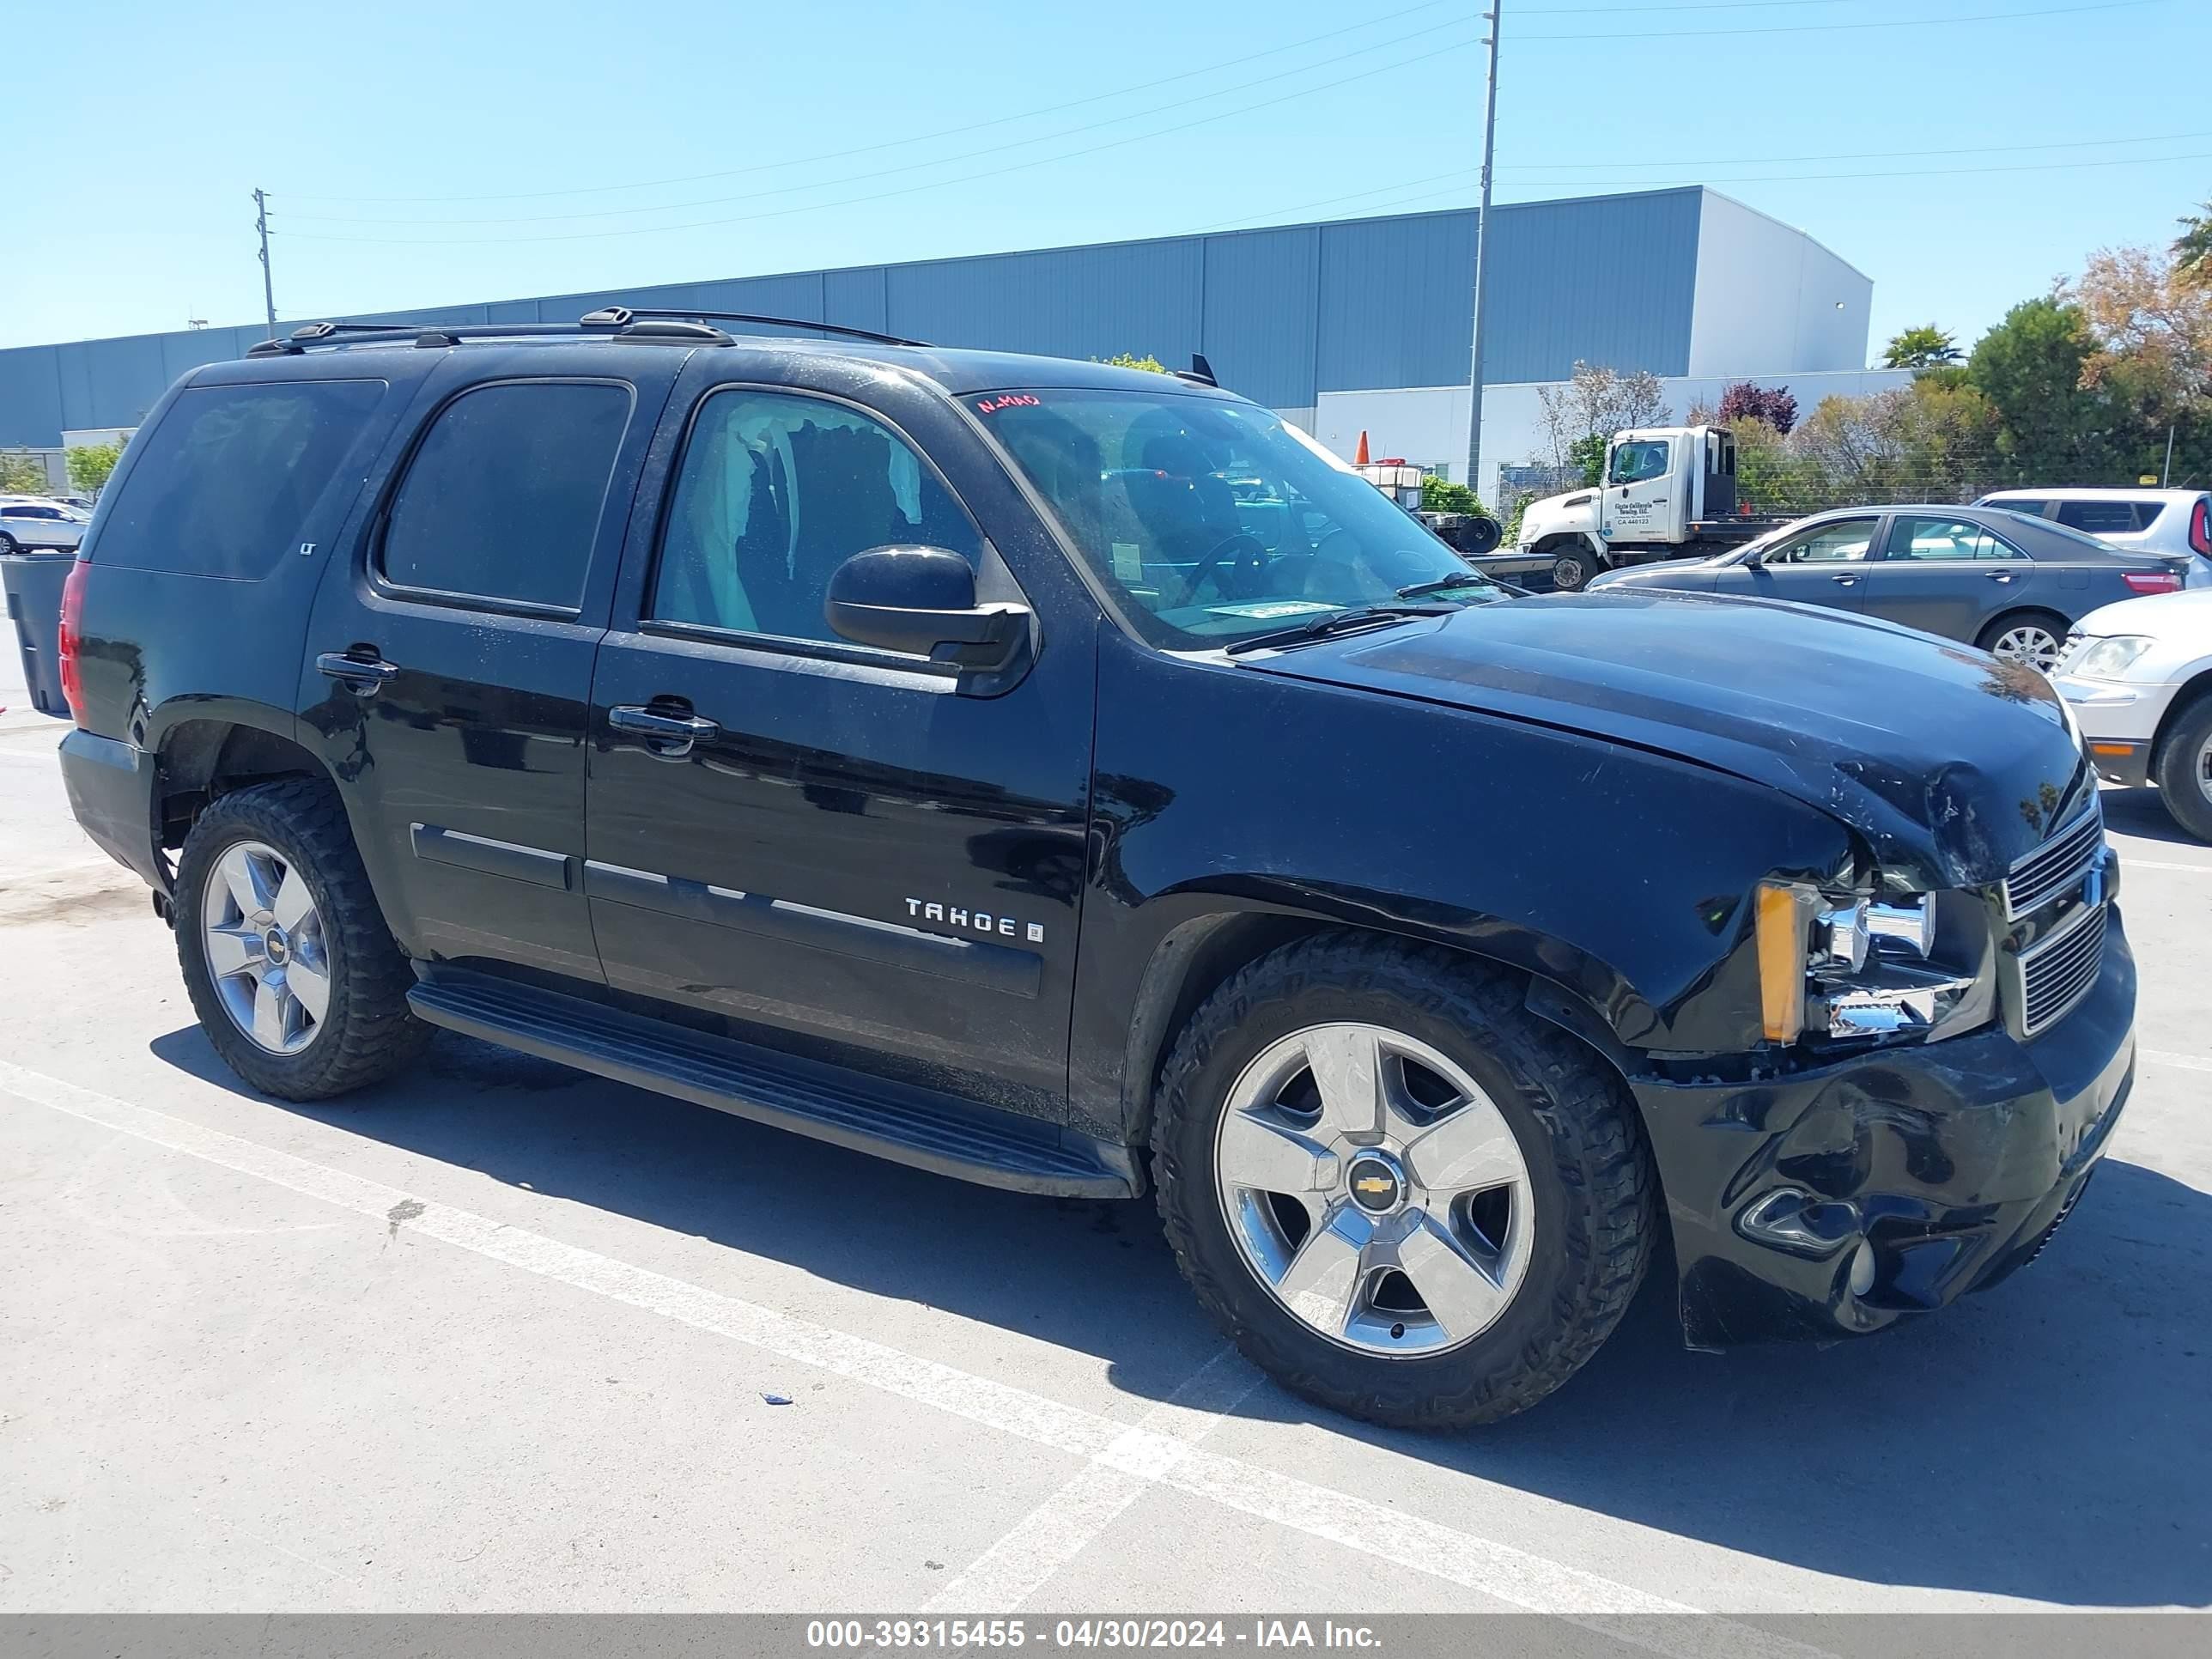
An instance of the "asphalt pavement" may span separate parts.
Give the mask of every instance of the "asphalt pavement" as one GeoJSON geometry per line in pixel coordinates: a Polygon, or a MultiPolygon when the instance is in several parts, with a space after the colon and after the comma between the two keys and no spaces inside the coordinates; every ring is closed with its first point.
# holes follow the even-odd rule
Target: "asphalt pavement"
{"type": "Polygon", "coordinates": [[[59,731],[1,686],[0,976],[0,1611],[1430,1611],[1530,1608],[1587,1619],[1691,1608],[1737,1616],[1749,1651],[1783,1613],[2206,1607],[2212,1596],[2212,975],[2205,973],[2212,850],[2174,831],[2149,793],[2106,796],[2142,981],[2141,1078],[2104,1170],[2041,1260],[1989,1294],[1873,1340],[1708,1356],[1684,1352],[1656,1282],[1594,1364],[1546,1404],[1499,1427],[1439,1438],[1371,1429],[1305,1406],[1228,1354],[1179,1281],[1150,1206],[1026,1199],[937,1178],[452,1037],[410,1076],[348,1101],[305,1107],[255,1097],[220,1066],[192,1022],[167,933],[137,882],[99,858],[69,821],[52,751],[59,731]]]}

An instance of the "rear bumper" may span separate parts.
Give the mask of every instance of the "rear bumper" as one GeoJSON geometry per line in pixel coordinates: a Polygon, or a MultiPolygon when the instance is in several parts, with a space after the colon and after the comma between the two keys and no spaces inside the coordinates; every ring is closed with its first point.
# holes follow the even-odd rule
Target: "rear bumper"
{"type": "Polygon", "coordinates": [[[2098,985],[2069,1016],[2028,1043],[2000,1028],[1940,1043],[1902,1048],[1747,1084],[1636,1082],[1634,1086],[1650,1131],[1672,1219],[1684,1332],[1691,1346],[1711,1349],[1766,1340],[1827,1339],[1878,1329],[1996,1282],[2034,1256],[2081,1193],[2118,1118],[2134,1080],[2136,970],[2113,906],[2098,985]]]}
{"type": "Polygon", "coordinates": [[[60,745],[61,770],[69,801],[78,823],[100,848],[164,896],[170,894],[171,882],[165,860],[161,857],[154,820],[154,759],[136,745],[80,730],[70,731],[60,745]]]}

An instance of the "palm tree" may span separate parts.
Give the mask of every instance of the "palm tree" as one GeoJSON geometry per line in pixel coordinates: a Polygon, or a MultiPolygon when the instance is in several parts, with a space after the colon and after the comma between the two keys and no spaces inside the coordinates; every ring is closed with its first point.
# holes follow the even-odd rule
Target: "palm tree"
{"type": "Polygon", "coordinates": [[[2184,231],[2171,245],[2180,273],[2196,278],[2212,276],[2212,200],[2206,201],[2198,213],[2181,216],[2178,221],[2184,231]]]}
{"type": "Polygon", "coordinates": [[[1906,328],[1891,339],[1886,349],[1884,363],[1887,368],[1920,370],[1957,362],[1962,355],[1953,336],[1931,323],[1906,328]]]}

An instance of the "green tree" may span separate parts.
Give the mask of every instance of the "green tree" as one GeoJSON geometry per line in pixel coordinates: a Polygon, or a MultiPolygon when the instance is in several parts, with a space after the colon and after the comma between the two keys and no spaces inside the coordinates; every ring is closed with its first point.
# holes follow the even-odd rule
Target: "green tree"
{"type": "Polygon", "coordinates": [[[1566,448],[1566,465],[1580,468],[1583,487],[1594,487],[1599,484],[1602,476],[1610,436],[1608,433],[1593,432],[1574,441],[1566,448]]]}
{"type": "Polygon", "coordinates": [[[1931,323],[1907,327],[1892,338],[1885,348],[1884,364],[1886,368],[1921,370],[1958,362],[1963,356],[1953,335],[1931,323]]]}
{"type": "Polygon", "coordinates": [[[2098,347],[2080,307],[2061,297],[2043,297],[2017,304],[1976,345],[1968,363],[1969,380],[1998,417],[1996,446],[2014,480],[2024,484],[2087,484],[2104,482],[2113,473],[2128,446],[2114,412],[2112,384],[2085,388],[2082,373],[2098,347]]]}
{"type": "Polygon", "coordinates": [[[1450,482],[1434,474],[1425,476],[1422,483],[1421,509],[1425,511],[1492,516],[1473,489],[1467,485],[1450,482]]]}
{"type": "Polygon", "coordinates": [[[30,495],[46,495],[52,488],[45,467],[38,459],[27,454],[0,454],[0,494],[30,495]]]}
{"type": "Polygon", "coordinates": [[[65,453],[70,483],[78,490],[94,494],[106,483],[121,456],[123,446],[118,443],[73,447],[65,453]]]}
{"type": "Polygon", "coordinates": [[[1139,356],[1122,351],[1107,358],[1092,360],[1113,366],[1163,374],[1170,373],[1161,362],[1150,354],[1139,356]]]}

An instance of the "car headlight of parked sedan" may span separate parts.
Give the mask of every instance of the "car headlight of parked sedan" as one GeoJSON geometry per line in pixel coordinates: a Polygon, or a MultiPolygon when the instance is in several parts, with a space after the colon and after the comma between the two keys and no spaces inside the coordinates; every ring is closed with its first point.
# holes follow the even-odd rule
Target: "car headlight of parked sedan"
{"type": "Polygon", "coordinates": [[[2130,669],[2154,647],[2155,640],[2137,635],[2087,638],[2078,635],[2070,641],[2057,672],[2070,676],[2090,679],[2117,680],[2126,678],[2130,669]]]}

